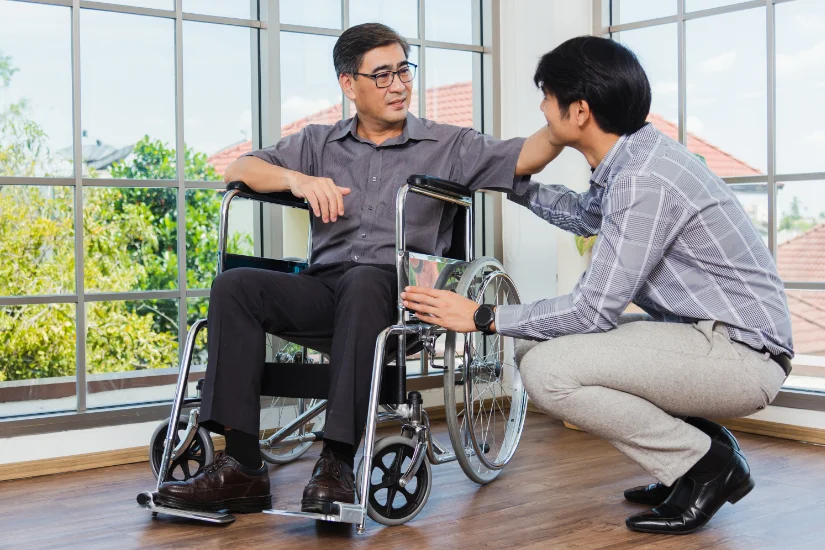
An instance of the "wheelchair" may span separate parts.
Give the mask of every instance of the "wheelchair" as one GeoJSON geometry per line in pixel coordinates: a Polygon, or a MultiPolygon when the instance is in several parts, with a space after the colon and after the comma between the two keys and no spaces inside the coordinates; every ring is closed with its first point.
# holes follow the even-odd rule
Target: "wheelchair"
{"type": "MultiPolygon", "coordinates": [[[[335,503],[318,513],[266,509],[264,513],[357,524],[357,533],[364,532],[367,516],[386,526],[402,525],[413,518],[424,508],[433,484],[431,466],[457,461],[468,478],[481,485],[493,481],[515,454],[523,430],[528,398],[515,363],[515,340],[498,334],[487,336],[480,333],[458,334],[420,320],[404,307],[399,294],[407,284],[413,284],[451,290],[480,303],[507,305],[520,303],[516,286],[497,260],[486,257],[474,259],[472,198],[464,186],[428,176],[412,175],[396,194],[396,262],[399,293],[397,323],[381,331],[376,340],[363,456],[355,472],[358,503],[335,503]],[[452,246],[446,257],[437,257],[408,250],[405,237],[407,199],[410,193],[447,203],[455,213],[452,246]],[[407,360],[416,357],[430,369],[443,370],[444,405],[451,450],[434,438],[420,392],[406,390],[407,360]],[[387,422],[400,422],[400,434],[375,441],[377,424],[387,422]],[[395,350],[391,350],[390,339],[397,339],[395,350]]],[[[323,437],[325,399],[329,391],[329,342],[285,341],[268,336],[268,350],[261,395],[274,397],[262,404],[261,458],[272,464],[285,464],[297,459],[323,437]]],[[[193,351],[198,333],[206,326],[206,320],[198,320],[188,332],[170,417],[155,430],[150,446],[150,463],[159,488],[164,481],[194,477],[213,459],[214,449],[209,433],[199,425],[200,390],[204,379],[198,380],[195,397],[187,397],[193,351]],[[185,417],[180,413],[185,407],[191,410],[185,417]]],[[[242,266],[297,273],[310,264],[312,244],[311,230],[307,247],[307,259],[269,259],[227,253],[228,214],[231,201],[237,197],[309,211],[308,204],[288,193],[255,193],[240,181],[228,184],[221,208],[217,273],[242,266]]],[[[138,504],[148,511],[216,523],[234,522],[232,514],[189,511],[161,506],[154,501],[155,493],[149,491],[138,494],[138,504]]]]}

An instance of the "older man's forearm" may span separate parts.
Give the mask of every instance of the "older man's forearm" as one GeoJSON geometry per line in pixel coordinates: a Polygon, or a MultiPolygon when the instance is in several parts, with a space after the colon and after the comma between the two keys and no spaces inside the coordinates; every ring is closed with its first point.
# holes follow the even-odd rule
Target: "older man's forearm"
{"type": "Polygon", "coordinates": [[[261,159],[249,156],[244,156],[231,163],[227,168],[224,175],[224,181],[228,183],[234,181],[242,181],[255,191],[265,193],[270,192],[287,191],[291,190],[291,181],[297,175],[293,171],[268,163],[261,159]]]}
{"type": "Polygon", "coordinates": [[[564,147],[552,145],[549,140],[550,132],[549,127],[545,126],[525,140],[518,158],[515,175],[519,176],[532,175],[540,172],[553,160],[560,154],[564,147]]]}

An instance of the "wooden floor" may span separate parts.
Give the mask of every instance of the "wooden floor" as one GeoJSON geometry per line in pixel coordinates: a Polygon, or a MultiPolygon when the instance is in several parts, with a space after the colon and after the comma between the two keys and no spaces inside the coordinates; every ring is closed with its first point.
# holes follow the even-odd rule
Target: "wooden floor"
{"type": "MultiPolygon", "coordinates": [[[[543,415],[530,414],[518,454],[497,481],[482,488],[467,480],[456,463],[434,467],[434,482],[430,501],[418,517],[403,527],[386,528],[368,520],[368,531],[359,537],[351,527],[259,514],[241,516],[229,526],[214,526],[161,517],[154,519],[134,503],[137,492],[151,488],[154,481],[146,463],[0,483],[0,549],[29,549],[228,548],[247,550],[262,548],[469,548],[748,548],[825,548],[825,448],[766,437],[737,434],[756,478],[756,489],[735,506],[725,505],[704,530],[684,538],[634,533],[625,529],[624,518],[644,508],[624,502],[622,489],[650,481],[643,471],[610,446],[588,434],[567,429],[543,415]]],[[[271,470],[275,507],[296,509],[319,449],[314,448],[298,462],[271,470]]],[[[438,424],[435,431],[444,433],[444,424],[438,424]]]]}

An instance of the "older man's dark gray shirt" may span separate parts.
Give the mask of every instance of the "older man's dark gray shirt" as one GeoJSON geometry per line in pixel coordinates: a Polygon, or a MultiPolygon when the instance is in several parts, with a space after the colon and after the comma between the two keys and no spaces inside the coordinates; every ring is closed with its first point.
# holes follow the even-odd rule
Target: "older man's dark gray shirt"
{"type": "MultiPolygon", "coordinates": [[[[369,264],[393,264],[395,255],[395,200],[397,191],[411,174],[426,174],[459,183],[471,190],[487,189],[523,195],[529,183],[529,177],[515,177],[515,167],[525,139],[498,140],[471,129],[437,123],[408,114],[402,135],[377,145],[357,135],[357,117],[331,125],[309,125],[298,133],[281,140],[274,146],[246,154],[276,165],[312,176],[331,178],[338,186],[351,188],[351,193],[344,197],[345,214],[336,221],[325,224],[319,219],[313,217],[313,263],[352,261],[369,264]]],[[[407,246],[409,250],[441,256],[450,246],[456,206],[411,193],[407,200],[407,246]]]]}

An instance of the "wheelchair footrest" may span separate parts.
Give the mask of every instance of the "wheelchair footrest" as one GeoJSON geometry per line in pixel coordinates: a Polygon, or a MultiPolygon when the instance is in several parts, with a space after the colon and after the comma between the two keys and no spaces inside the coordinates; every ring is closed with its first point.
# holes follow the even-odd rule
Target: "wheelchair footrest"
{"type": "Polygon", "coordinates": [[[279,510],[264,510],[263,513],[267,514],[294,517],[332,522],[348,523],[359,524],[364,520],[366,513],[365,509],[359,504],[354,504],[335,502],[331,507],[328,513],[319,513],[279,510]]]}
{"type": "Polygon", "coordinates": [[[172,516],[179,517],[212,523],[225,524],[230,523],[235,521],[235,516],[231,514],[222,512],[204,512],[167,507],[156,504],[154,498],[156,493],[147,491],[139,494],[137,497],[137,501],[140,507],[152,512],[153,516],[159,513],[172,516]]]}

